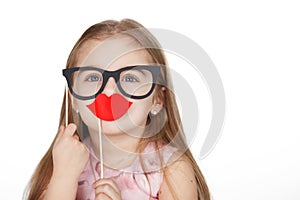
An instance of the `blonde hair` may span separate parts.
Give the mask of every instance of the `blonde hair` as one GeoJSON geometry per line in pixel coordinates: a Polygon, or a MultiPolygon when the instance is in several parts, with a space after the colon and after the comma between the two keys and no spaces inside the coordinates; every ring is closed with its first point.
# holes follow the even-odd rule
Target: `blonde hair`
{"type": "MultiPolygon", "coordinates": [[[[93,25],[85,31],[74,46],[67,60],[66,68],[70,68],[76,66],[79,50],[86,41],[91,40],[101,40],[117,34],[123,34],[128,35],[134,39],[148,52],[154,62],[161,65],[161,74],[158,81],[162,85],[158,84],[154,92],[154,97],[160,99],[164,106],[166,116],[158,115],[152,118],[151,117],[153,127],[149,127],[149,129],[155,129],[156,122],[157,123],[165,122],[161,130],[153,136],[141,139],[141,146],[145,146],[149,142],[154,142],[157,144],[162,142],[166,144],[172,143],[176,148],[185,150],[181,153],[191,165],[194,171],[197,184],[198,195],[198,199],[210,200],[209,190],[202,174],[188,147],[183,130],[180,117],[174,95],[172,91],[172,85],[168,70],[165,56],[158,42],[155,38],[149,31],[136,21],[129,19],[124,19],[120,21],[109,20],[93,25]],[[167,85],[163,91],[161,88],[167,85]]],[[[43,193],[46,189],[52,175],[53,165],[52,150],[55,139],[38,165],[28,185],[25,195],[27,199],[32,200],[40,199],[43,193]]],[[[64,124],[66,107],[65,104],[66,95],[65,93],[60,114],[59,125],[64,124]]],[[[68,115],[69,123],[75,122],[73,116],[72,109],[68,110],[68,115]]],[[[69,97],[68,107],[72,108],[72,107],[69,97]]]]}

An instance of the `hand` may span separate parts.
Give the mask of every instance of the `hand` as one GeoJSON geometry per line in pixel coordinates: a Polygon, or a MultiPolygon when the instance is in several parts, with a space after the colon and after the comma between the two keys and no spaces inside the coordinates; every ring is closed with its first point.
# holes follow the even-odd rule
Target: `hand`
{"type": "Polygon", "coordinates": [[[95,189],[95,200],[121,200],[121,194],[119,189],[113,180],[109,179],[100,179],[93,184],[93,185],[95,189]]]}
{"type": "Polygon", "coordinates": [[[54,144],[52,152],[53,158],[53,176],[58,177],[70,178],[72,180],[77,181],[81,173],[85,167],[89,158],[89,152],[87,148],[84,144],[80,142],[78,136],[74,135],[76,128],[76,124],[69,124],[65,129],[64,126],[60,126],[60,131],[54,144]]]}

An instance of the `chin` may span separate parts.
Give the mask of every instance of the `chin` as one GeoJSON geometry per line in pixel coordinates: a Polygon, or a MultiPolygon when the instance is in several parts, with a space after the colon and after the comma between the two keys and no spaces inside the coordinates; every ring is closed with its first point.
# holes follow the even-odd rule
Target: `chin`
{"type": "Polygon", "coordinates": [[[138,122],[139,125],[135,122],[127,117],[125,117],[115,121],[102,121],[102,130],[103,134],[107,135],[111,135],[124,134],[131,136],[136,137],[144,132],[145,124],[146,124],[146,120],[143,120],[143,122],[138,122]]]}
{"type": "Polygon", "coordinates": [[[102,121],[102,133],[106,135],[114,135],[123,134],[123,132],[120,128],[115,121],[102,121]]]}

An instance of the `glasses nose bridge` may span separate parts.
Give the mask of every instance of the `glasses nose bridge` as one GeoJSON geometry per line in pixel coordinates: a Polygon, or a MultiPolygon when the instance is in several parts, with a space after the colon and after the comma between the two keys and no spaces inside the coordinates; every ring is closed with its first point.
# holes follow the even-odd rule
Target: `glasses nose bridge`
{"type": "Polygon", "coordinates": [[[116,83],[119,81],[119,75],[121,74],[115,71],[106,71],[107,77],[107,82],[109,78],[112,77],[114,78],[116,83]]]}
{"type": "Polygon", "coordinates": [[[102,91],[103,92],[105,93],[106,92],[110,93],[114,91],[115,91],[116,88],[118,88],[119,74],[121,74],[115,71],[105,71],[105,73],[103,75],[104,80],[103,84],[105,84],[101,87],[103,88],[102,91]],[[110,78],[113,78],[114,80],[114,85],[111,84],[113,83],[109,83],[110,78]]]}
{"type": "Polygon", "coordinates": [[[105,79],[105,84],[104,86],[105,88],[108,82],[111,77],[115,80],[115,84],[118,85],[119,77],[120,73],[119,73],[115,71],[106,71],[105,74],[106,78],[105,76],[106,81],[105,79]]]}

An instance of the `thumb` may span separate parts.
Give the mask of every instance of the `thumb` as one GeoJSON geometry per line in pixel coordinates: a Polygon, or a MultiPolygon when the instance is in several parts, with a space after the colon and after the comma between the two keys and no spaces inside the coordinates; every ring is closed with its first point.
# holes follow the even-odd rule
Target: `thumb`
{"type": "Polygon", "coordinates": [[[72,123],[70,124],[65,128],[64,133],[66,135],[73,136],[77,128],[78,127],[74,124],[72,123]]]}

